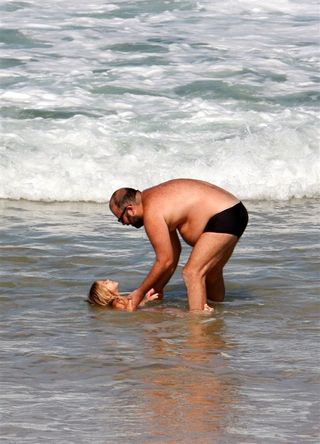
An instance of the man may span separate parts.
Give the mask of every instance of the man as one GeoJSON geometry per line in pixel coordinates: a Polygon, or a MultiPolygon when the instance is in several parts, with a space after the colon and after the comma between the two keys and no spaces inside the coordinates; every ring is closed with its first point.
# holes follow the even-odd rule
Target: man
{"type": "Polygon", "coordinates": [[[189,306],[189,310],[204,310],[207,299],[217,302],[223,301],[225,290],[223,276],[223,268],[233,251],[248,222],[248,214],[242,203],[232,194],[210,183],[191,179],[175,179],[147,189],[141,192],[130,188],[122,188],[114,192],[109,203],[110,209],[122,224],[129,225],[139,228],[144,225],[146,233],[155,251],[156,259],[150,271],[139,287],[130,294],[135,309],[148,291],[153,287],[157,293],[162,293],[165,286],[173,274],[177,266],[181,250],[181,246],[177,232],[179,232],[184,241],[193,247],[191,254],[183,270],[183,278],[187,288],[189,306]]]}

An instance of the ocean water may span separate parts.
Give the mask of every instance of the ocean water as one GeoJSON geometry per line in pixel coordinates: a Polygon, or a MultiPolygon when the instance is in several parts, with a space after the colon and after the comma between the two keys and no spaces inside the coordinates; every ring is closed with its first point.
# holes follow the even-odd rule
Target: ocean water
{"type": "Polygon", "coordinates": [[[320,160],[319,137],[319,4],[314,0],[223,0],[139,0],[93,1],[0,0],[0,352],[0,434],[2,443],[118,444],[122,443],[211,444],[313,444],[320,441],[319,340],[319,194],[320,160]],[[92,280],[99,278],[118,279],[122,291],[131,291],[140,283],[155,256],[143,231],[121,226],[110,213],[106,204],[111,193],[121,185],[142,189],[174,177],[191,177],[210,181],[230,190],[245,202],[250,214],[250,223],[226,269],[227,296],[224,304],[217,304],[213,315],[189,315],[181,271],[191,249],[184,244],[179,267],[168,285],[165,300],[132,314],[89,307],[85,301],[92,280]]]}
{"type": "Polygon", "coordinates": [[[0,198],[54,201],[107,201],[112,191],[123,185],[143,188],[174,177],[193,177],[211,181],[241,195],[245,199],[286,199],[319,196],[319,63],[319,6],[317,0],[271,0],[267,2],[256,0],[178,0],[92,1],[0,0],[1,27],[0,34],[0,198]]]}
{"type": "Polygon", "coordinates": [[[225,303],[216,305],[214,314],[195,316],[187,312],[187,299],[180,272],[190,250],[185,247],[176,273],[170,282],[163,302],[129,313],[90,307],[85,301],[92,279],[110,277],[119,280],[121,291],[129,291],[141,279],[153,258],[152,249],[143,232],[120,226],[104,205],[91,203],[51,203],[2,200],[0,204],[1,224],[0,327],[0,404],[1,418],[0,431],[3,443],[118,444],[122,443],[241,444],[316,444],[319,440],[320,383],[319,322],[319,225],[318,200],[299,200],[288,202],[246,202],[251,215],[250,223],[225,271],[227,291],[225,303]]]}

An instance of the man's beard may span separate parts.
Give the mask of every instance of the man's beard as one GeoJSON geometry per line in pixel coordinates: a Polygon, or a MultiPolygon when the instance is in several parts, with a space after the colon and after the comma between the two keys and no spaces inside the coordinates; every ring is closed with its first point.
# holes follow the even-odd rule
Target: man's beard
{"type": "Polygon", "coordinates": [[[143,218],[141,217],[133,216],[135,217],[131,217],[131,225],[138,229],[142,227],[144,225],[143,220],[143,218]]]}

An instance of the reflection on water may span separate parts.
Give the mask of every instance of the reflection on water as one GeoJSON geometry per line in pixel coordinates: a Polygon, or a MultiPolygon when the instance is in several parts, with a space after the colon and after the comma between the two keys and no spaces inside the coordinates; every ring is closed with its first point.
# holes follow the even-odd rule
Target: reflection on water
{"type": "Polygon", "coordinates": [[[155,364],[137,369],[128,369],[116,377],[117,380],[134,380],[140,387],[139,399],[144,405],[144,415],[148,420],[146,425],[150,435],[161,442],[177,442],[177,436],[181,442],[190,443],[201,436],[203,443],[212,442],[213,437],[218,437],[224,426],[226,415],[232,402],[232,384],[227,376],[225,361],[220,353],[227,348],[220,334],[224,321],[217,321],[213,318],[202,320],[203,316],[196,319],[188,315],[178,319],[172,319],[150,328],[145,332],[146,338],[143,338],[144,361],[155,364]]]}
{"type": "MultiPolygon", "coordinates": [[[[164,302],[133,313],[125,313],[91,307],[84,301],[92,279],[112,277],[120,282],[123,292],[132,289],[141,279],[153,258],[153,252],[143,232],[120,226],[106,211],[105,205],[87,204],[53,204],[0,201],[1,227],[0,321],[2,333],[0,341],[1,407],[1,433],[8,442],[33,444],[40,442],[116,444],[121,443],[259,443],[314,443],[319,433],[318,385],[319,377],[319,350],[317,336],[319,305],[318,203],[314,201],[293,201],[289,203],[247,203],[251,216],[249,226],[226,270],[227,292],[226,303],[217,306],[214,314],[197,316],[186,313],[187,301],[179,267],[170,284],[164,302]]],[[[180,257],[183,265],[189,251],[187,246],[180,257]]]]}

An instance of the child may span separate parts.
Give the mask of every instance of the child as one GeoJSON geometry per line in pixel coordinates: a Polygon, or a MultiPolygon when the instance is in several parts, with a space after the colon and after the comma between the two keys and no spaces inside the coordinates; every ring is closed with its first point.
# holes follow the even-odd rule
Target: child
{"type": "MultiPolygon", "coordinates": [[[[88,301],[90,304],[102,306],[110,306],[111,308],[123,310],[130,310],[132,301],[125,296],[120,294],[118,289],[119,283],[115,281],[109,280],[98,280],[93,283],[90,289],[88,297],[88,301]]],[[[147,292],[144,298],[138,306],[143,306],[147,302],[158,299],[158,295],[153,288],[147,292]]]]}

